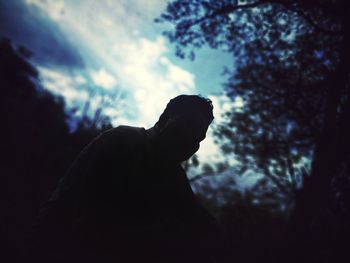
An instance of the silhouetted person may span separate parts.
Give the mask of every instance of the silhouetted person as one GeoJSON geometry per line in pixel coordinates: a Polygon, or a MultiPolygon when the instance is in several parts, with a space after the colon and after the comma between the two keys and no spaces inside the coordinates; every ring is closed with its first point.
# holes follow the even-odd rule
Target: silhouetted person
{"type": "Polygon", "coordinates": [[[210,100],[195,95],[180,95],[170,101],[155,126],[149,129],[121,126],[104,132],[89,144],[80,154],[66,175],[62,178],[52,196],[41,212],[36,237],[39,254],[44,262],[183,262],[213,262],[211,252],[215,239],[216,223],[209,213],[200,205],[192,191],[185,172],[180,164],[194,154],[199,148],[200,142],[205,139],[208,127],[213,120],[212,105],[210,100]]]}

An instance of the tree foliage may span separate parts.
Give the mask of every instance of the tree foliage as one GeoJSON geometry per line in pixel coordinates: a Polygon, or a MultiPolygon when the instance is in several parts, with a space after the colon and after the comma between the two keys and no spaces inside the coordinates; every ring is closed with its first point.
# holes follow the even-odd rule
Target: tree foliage
{"type": "Polygon", "coordinates": [[[232,67],[225,70],[227,81],[224,88],[225,94],[232,99],[232,108],[224,114],[224,121],[216,132],[218,142],[225,153],[233,153],[240,162],[235,172],[240,175],[252,170],[263,175],[264,180],[271,183],[255,189],[254,195],[264,203],[266,194],[274,199],[288,201],[284,204],[293,203],[295,207],[289,227],[290,239],[285,243],[291,245],[285,252],[292,249],[299,250],[289,259],[293,261],[314,262],[321,261],[332,262],[345,253],[344,246],[348,239],[349,228],[349,202],[346,197],[350,186],[350,142],[349,138],[350,130],[350,2],[345,0],[273,0],[221,1],[205,0],[179,1],[169,2],[166,10],[157,21],[162,22],[170,22],[174,27],[164,34],[177,46],[177,56],[194,58],[193,51],[205,45],[225,51],[233,57],[234,63],[232,67]],[[243,107],[235,105],[237,98],[242,101],[243,107]],[[310,163],[310,170],[303,167],[305,163],[310,163]]]}
{"type": "MultiPolygon", "coordinates": [[[[193,58],[193,51],[205,45],[223,50],[234,57],[234,65],[232,69],[226,69],[228,80],[225,86],[225,92],[234,102],[237,97],[243,98],[244,108],[233,108],[225,114],[225,121],[217,131],[217,135],[224,151],[228,153],[233,152],[241,163],[240,173],[244,173],[248,168],[263,174],[291,198],[295,198],[295,193],[305,181],[306,169],[299,169],[300,165],[308,159],[313,161],[311,175],[306,178],[326,178],[327,183],[322,183],[323,191],[328,187],[337,163],[340,159],[332,160],[326,158],[344,148],[344,138],[334,139],[340,133],[345,133],[340,123],[348,114],[346,108],[349,103],[348,67],[345,71],[344,65],[349,65],[348,53],[345,46],[348,42],[349,28],[349,4],[345,1],[302,1],[294,0],[218,1],[199,0],[195,1],[173,1],[169,3],[166,10],[156,21],[161,22],[170,22],[174,27],[164,34],[176,45],[178,56],[193,58]],[[332,146],[335,139],[337,146],[332,146]]],[[[341,157],[348,154],[342,151],[341,157]]]]}

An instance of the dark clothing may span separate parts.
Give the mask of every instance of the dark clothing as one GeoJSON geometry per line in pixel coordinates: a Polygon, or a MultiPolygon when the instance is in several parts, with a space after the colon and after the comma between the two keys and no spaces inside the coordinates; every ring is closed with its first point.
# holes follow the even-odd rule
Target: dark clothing
{"type": "Polygon", "coordinates": [[[171,164],[156,151],[155,143],[143,128],[121,126],[103,133],[99,136],[83,150],[68,172],[62,179],[49,201],[43,209],[39,219],[38,232],[39,248],[48,252],[44,261],[59,262],[87,262],[106,262],[119,260],[123,262],[196,262],[203,256],[202,262],[209,262],[207,251],[210,247],[211,240],[215,227],[215,221],[198,202],[192,191],[185,173],[180,164],[171,164]]]}

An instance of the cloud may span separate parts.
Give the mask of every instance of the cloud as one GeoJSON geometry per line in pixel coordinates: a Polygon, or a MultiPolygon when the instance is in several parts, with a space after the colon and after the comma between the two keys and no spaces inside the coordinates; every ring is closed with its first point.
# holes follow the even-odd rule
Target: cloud
{"type": "MultiPolygon", "coordinates": [[[[54,94],[65,97],[66,107],[69,110],[74,109],[75,115],[80,116],[78,115],[86,114],[91,117],[93,117],[97,110],[101,110],[102,114],[111,118],[114,122],[120,118],[123,111],[127,106],[122,93],[111,93],[110,90],[99,90],[86,88],[93,86],[93,80],[87,76],[81,75],[81,72],[75,72],[67,70],[63,70],[60,68],[50,68],[41,66],[38,67],[40,79],[43,86],[54,94]],[[88,109],[85,108],[88,104],[88,109]]],[[[104,81],[102,77],[102,83],[104,81]]]]}
{"type": "Polygon", "coordinates": [[[68,106],[71,107],[77,104],[81,103],[85,103],[89,99],[89,95],[88,91],[81,87],[82,83],[83,77],[79,75],[74,75],[62,72],[54,69],[46,68],[42,66],[38,68],[40,75],[40,79],[43,86],[55,94],[64,96],[65,99],[68,106]]]}
{"type": "Polygon", "coordinates": [[[82,85],[87,83],[87,80],[83,77],[80,75],[79,75],[75,77],[75,81],[78,85],[82,85]]]}
{"type": "Polygon", "coordinates": [[[136,106],[134,109],[135,113],[135,117],[132,121],[146,126],[150,126],[154,124],[170,99],[176,96],[184,93],[189,94],[195,92],[195,76],[191,73],[173,64],[170,60],[163,57],[167,51],[165,41],[161,36],[152,41],[145,38],[139,38],[128,44],[116,46],[114,50],[114,55],[119,58],[119,62],[115,64],[116,71],[118,72],[120,81],[128,88],[129,92],[133,95],[131,99],[136,106]]]}
{"type": "Polygon", "coordinates": [[[195,76],[191,73],[172,63],[165,57],[160,57],[159,62],[164,65],[167,69],[167,76],[170,81],[174,83],[176,83],[177,87],[182,91],[186,92],[188,87],[194,87],[195,85],[195,76]]]}
{"type": "Polygon", "coordinates": [[[95,85],[96,85],[108,90],[112,88],[112,87],[116,85],[116,79],[103,68],[102,67],[99,71],[95,71],[91,72],[91,77],[95,85]]]}

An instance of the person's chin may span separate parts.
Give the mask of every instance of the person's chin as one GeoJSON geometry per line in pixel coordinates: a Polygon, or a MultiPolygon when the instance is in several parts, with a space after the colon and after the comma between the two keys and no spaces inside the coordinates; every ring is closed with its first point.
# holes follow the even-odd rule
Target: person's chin
{"type": "Polygon", "coordinates": [[[179,162],[183,162],[188,160],[191,156],[193,156],[194,153],[187,153],[189,154],[184,154],[178,157],[179,161],[179,162]]]}

